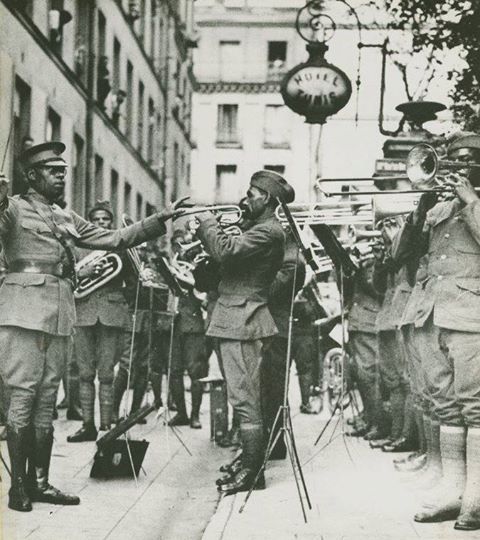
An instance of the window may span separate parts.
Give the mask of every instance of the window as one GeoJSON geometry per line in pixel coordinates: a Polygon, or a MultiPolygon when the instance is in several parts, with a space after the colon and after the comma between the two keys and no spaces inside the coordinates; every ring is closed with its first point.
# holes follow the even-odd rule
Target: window
{"type": "Polygon", "coordinates": [[[286,62],[287,48],[287,42],[283,41],[269,41],[268,44],[268,65],[269,69],[273,68],[278,70],[284,68],[286,62]]]}
{"type": "Polygon", "coordinates": [[[234,104],[219,104],[217,111],[217,143],[222,144],[238,144],[239,139],[238,134],[238,105],[234,104]]]}
{"type": "Polygon", "coordinates": [[[48,107],[47,114],[47,119],[45,137],[46,141],[57,141],[61,139],[61,117],[50,107],[48,107]]]}
{"type": "Polygon", "coordinates": [[[179,146],[177,142],[174,142],[173,153],[173,181],[171,199],[172,201],[178,199],[178,185],[179,171],[178,173],[179,165],[179,146]]]}
{"type": "Polygon", "coordinates": [[[283,165],[265,165],[264,168],[266,170],[270,170],[277,173],[281,175],[284,175],[285,171],[285,166],[283,165]]]}
{"type": "Polygon", "coordinates": [[[13,137],[14,155],[17,156],[23,151],[23,146],[22,141],[29,135],[30,129],[31,105],[31,89],[29,85],[25,83],[22,79],[16,76],[15,81],[14,107],[13,130],[14,130],[13,137]]]}
{"type": "Polygon", "coordinates": [[[217,165],[216,170],[216,199],[218,203],[229,202],[236,199],[236,194],[237,184],[236,179],[237,165],[217,165]]]}
{"type": "Polygon", "coordinates": [[[74,63],[74,69],[77,76],[81,78],[82,82],[86,85],[87,73],[87,55],[88,33],[88,4],[83,0],[76,0],[75,5],[75,11],[74,20],[75,28],[74,63]]]}
{"type": "Polygon", "coordinates": [[[272,147],[289,148],[289,119],[287,115],[287,111],[285,105],[266,105],[265,110],[264,137],[264,147],[272,147]]]}
{"type": "Polygon", "coordinates": [[[103,200],[103,186],[104,178],[103,180],[104,170],[104,162],[102,157],[95,153],[94,164],[95,162],[95,185],[94,189],[95,193],[95,200],[103,200]]]}
{"type": "Polygon", "coordinates": [[[50,0],[48,8],[48,16],[49,38],[50,44],[52,48],[57,54],[61,55],[63,42],[63,27],[72,17],[65,21],[65,14],[69,12],[64,11],[64,4],[63,0],[50,0]]]}
{"type": "Polygon", "coordinates": [[[182,71],[181,64],[178,60],[176,63],[176,72],[175,76],[176,82],[176,96],[182,97],[181,96],[181,91],[182,85],[181,87],[182,77],[182,71]]]}
{"type": "Polygon", "coordinates": [[[240,80],[242,75],[242,62],[240,41],[220,41],[220,77],[222,81],[227,81],[231,82],[240,80]]]}
{"type": "Polygon", "coordinates": [[[118,204],[119,200],[118,199],[119,177],[118,173],[115,169],[111,169],[110,190],[110,200],[114,214],[115,226],[117,223],[116,217],[118,213],[118,204]]]}
{"type": "Polygon", "coordinates": [[[124,213],[126,213],[129,217],[131,213],[131,202],[132,188],[130,184],[131,183],[125,182],[124,187],[124,213]]]}
{"type": "Polygon", "coordinates": [[[129,139],[132,135],[132,128],[133,106],[133,67],[130,61],[127,61],[127,78],[126,115],[126,134],[129,139]]]}
{"type": "Polygon", "coordinates": [[[143,203],[143,198],[141,194],[137,192],[136,199],[136,220],[138,221],[142,219],[143,203]]]}
{"type": "Polygon", "coordinates": [[[140,80],[138,87],[137,117],[137,148],[140,153],[144,152],[143,151],[144,133],[144,94],[145,92],[144,85],[140,80]]]}
{"type": "Polygon", "coordinates": [[[270,81],[281,81],[286,72],[286,64],[287,42],[281,41],[268,42],[268,62],[267,79],[270,81]]]}
{"type": "Polygon", "coordinates": [[[73,196],[73,209],[81,215],[85,215],[87,209],[84,194],[84,141],[79,135],[75,134],[74,137],[72,170],[73,196]]]}
{"type": "Polygon", "coordinates": [[[156,125],[156,117],[154,103],[151,97],[148,101],[148,119],[147,142],[147,159],[150,164],[154,162],[155,156],[154,136],[156,125]]]}
{"type": "Polygon", "coordinates": [[[121,47],[120,43],[116,37],[114,38],[113,57],[113,73],[112,88],[115,93],[120,89],[120,67],[121,51],[121,47]]]}
{"type": "Polygon", "coordinates": [[[105,53],[106,20],[102,12],[98,10],[97,33],[98,40],[97,45],[97,101],[102,107],[111,89],[110,81],[109,60],[105,53]]]}

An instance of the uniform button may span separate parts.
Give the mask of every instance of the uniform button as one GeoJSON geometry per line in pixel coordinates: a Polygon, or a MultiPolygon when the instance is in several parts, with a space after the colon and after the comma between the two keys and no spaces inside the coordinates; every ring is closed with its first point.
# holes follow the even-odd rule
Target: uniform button
{"type": "Polygon", "coordinates": [[[442,254],[440,258],[440,259],[444,260],[448,257],[444,254],[442,254]]]}
{"type": "Polygon", "coordinates": [[[438,277],[438,280],[442,280],[443,278],[442,274],[441,276],[440,274],[438,277]]]}
{"type": "Polygon", "coordinates": [[[356,306],[359,304],[356,302],[354,302],[353,305],[356,306]]]}
{"type": "Polygon", "coordinates": [[[451,234],[447,233],[443,236],[448,239],[450,236],[450,235],[451,234]]]}

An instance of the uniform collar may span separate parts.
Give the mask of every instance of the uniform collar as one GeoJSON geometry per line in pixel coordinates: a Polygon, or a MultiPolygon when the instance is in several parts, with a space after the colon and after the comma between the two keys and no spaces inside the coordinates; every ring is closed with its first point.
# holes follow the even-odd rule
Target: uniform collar
{"type": "Polygon", "coordinates": [[[26,195],[36,201],[44,204],[50,206],[54,206],[55,203],[50,203],[50,201],[43,195],[34,190],[31,186],[27,191],[26,195]]]}

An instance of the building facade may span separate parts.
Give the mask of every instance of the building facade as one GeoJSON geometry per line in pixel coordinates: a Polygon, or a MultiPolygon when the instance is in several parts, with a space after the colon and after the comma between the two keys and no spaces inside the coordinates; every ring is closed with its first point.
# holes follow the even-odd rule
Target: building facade
{"type": "Polygon", "coordinates": [[[192,141],[190,133],[191,97],[195,83],[192,72],[192,49],[196,44],[193,29],[193,0],[45,0],[1,0],[0,5],[0,68],[2,87],[0,98],[1,148],[5,155],[4,169],[13,179],[13,192],[21,191],[21,183],[16,162],[25,138],[31,138],[34,144],[49,140],[61,140],[67,145],[66,158],[70,166],[67,181],[66,203],[83,216],[97,199],[110,199],[118,217],[125,212],[136,220],[149,214],[171,197],[188,189],[192,141]]]}
{"type": "MultiPolygon", "coordinates": [[[[192,196],[203,203],[235,203],[244,194],[251,174],[257,169],[268,168],[281,172],[295,187],[298,201],[310,201],[322,197],[314,185],[317,177],[365,177],[374,174],[376,159],[382,157],[382,146],[386,138],[379,131],[379,113],[381,86],[381,46],[385,38],[393,34],[382,24],[373,24],[369,13],[361,13],[363,28],[360,36],[354,19],[339,2],[331,13],[337,27],[335,34],[328,44],[327,61],[341,68],[352,81],[353,93],[347,106],[321,126],[305,124],[304,119],[284,106],[280,91],[280,82],[287,71],[308,59],[306,44],[295,31],[297,10],[306,4],[300,0],[197,0],[195,16],[200,35],[199,45],[194,54],[194,66],[198,87],[194,97],[193,117],[194,137],[197,145],[192,158],[192,196]],[[379,46],[362,48],[360,64],[358,58],[360,37],[362,42],[379,46]]],[[[384,96],[383,118],[385,130],[398,125],[401,116],[394,107],[408,99],[401,73],[389,58],[387,64],[387,85],[384,96]]],[[[437,94],[432,97],[445,100],[446,96],[437,94]]]]}

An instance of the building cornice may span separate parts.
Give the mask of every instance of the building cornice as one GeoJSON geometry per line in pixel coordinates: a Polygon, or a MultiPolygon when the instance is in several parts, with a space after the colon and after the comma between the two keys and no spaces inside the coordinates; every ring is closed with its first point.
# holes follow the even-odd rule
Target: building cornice
{"type": "Polygon", "coordinates": [[[215,82],[199,82],[197,86],[197,92],[201,94],[228,93],[261,94],[268,93],[278,93],[280,90],[280,83],[276,82],[221,82],[217,81],[215,82]]]}

